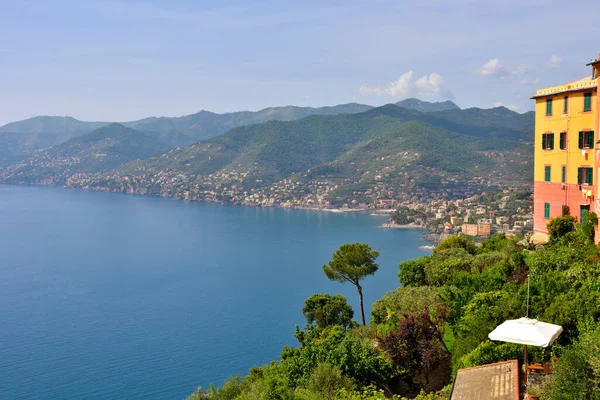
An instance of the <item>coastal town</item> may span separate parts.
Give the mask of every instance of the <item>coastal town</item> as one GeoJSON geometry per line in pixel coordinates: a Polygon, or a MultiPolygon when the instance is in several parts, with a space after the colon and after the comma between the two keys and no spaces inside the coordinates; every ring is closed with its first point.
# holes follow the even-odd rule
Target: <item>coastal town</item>
{"type": "Polygon", "coordinates": [[[410,182],[395,187],[377,175],[372,183],[358,186],[359,182],[343,182],[328,180],[307,180],[305,176],[297,175],[266,186],[259,186],[260,181],[255,188],[246,189],[249,172],[229,170],[201,176],[162,171],[126,176],[116,174],[100,177],[84,174],[73,175],[65,182],[67,187],[170,197],[187,201],[200,201],[249,206],[303,209],[333,212],[369,212],[374,215],[390,217],[380,224],[385,228],[398,228],[421,229],[430,231],[429,240],[436,241],[448,234],[460,234],[477,237],[484,237],[500,232],[510,235],[530,233],[533,226],[533,203],[531,191],[526,187],[503,187],[499,183],[481,178],[460,182],[452,178],[442,181],[436,191],[410,182]],[[348,186],[355,190],[349,191],[348,186]]]}

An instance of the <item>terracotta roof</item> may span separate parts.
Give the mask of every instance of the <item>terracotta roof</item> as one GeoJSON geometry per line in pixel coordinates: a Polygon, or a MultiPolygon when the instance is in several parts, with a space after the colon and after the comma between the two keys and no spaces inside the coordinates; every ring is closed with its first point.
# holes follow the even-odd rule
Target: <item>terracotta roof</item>
{"type": "Polygon", "coordinates": [[[519,400],[519,369],[517,360],[513,360],[459,370],[455,379],[450,399],[453,400],[519,400]]]}

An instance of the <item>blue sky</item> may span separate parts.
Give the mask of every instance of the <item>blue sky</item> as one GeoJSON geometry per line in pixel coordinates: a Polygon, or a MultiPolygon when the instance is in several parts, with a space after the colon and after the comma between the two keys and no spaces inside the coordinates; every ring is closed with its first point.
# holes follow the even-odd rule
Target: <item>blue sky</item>
{"type": "Polygon", "coordinates": [[[62,0],[58,1],[0,0],[0,124],[40,115],[69,115],[82,120],[126,121],[151,116],[176,116],[194,113],[204,109],[216,112],[257,109],[283,105],[318,106],[352,102],[379,105],[415,96],[430,101],[452,99],[461,107],[487,107],[502,104],[522,112],[532,109],[531,94],[539,87],[550,86],[583,77],[589,72],[585,64],[600,52],[597,5],[591,1],[578,1],[575,7],[564,1],[439,1],[251,1],[140,1],[62,0]]]}

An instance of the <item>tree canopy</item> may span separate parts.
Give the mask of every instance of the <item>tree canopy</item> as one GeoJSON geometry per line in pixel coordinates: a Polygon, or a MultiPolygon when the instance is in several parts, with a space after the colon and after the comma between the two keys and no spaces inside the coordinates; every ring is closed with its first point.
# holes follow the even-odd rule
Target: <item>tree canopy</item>
{"type": "Polygon", "coordinates": [[[311,325],[315,324],[318,328],[325,328],[330,326],[337,325],[347,328],[351,326],[354,313],[353,309],[347,302],[346,298],[340,295],[336,295],[332,296],[325,293],[323,294],[315,294],[306,299],[302,311],[307,321],[307,325],[311,325]]]}
{"type": "Polygon", "coordinates": [[[359,295],[362,323],[366,325],[364,313],[362,288],[359,282],[366,277],[375,273],[378,269],[379,265],[375,263],[375,259],[379,256],[379,252],[373,250],[366,244],[355,243],[353,244],[345,244],[333,253],[333,259],[327,264],[322,267],[325,274],[330,280],[334,280],[342,283],[346,282],[350,282],[356,286],[359,295]]]}

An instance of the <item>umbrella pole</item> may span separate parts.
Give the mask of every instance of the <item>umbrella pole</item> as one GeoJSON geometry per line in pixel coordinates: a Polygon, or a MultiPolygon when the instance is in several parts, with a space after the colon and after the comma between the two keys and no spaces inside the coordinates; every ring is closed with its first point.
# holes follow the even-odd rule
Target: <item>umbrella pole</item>
{"type": "Polygon", "coordinates": [[[524,365],[525,371],[524,369],[525,383],[525,391],[527,394],[528,383],[528,379],[527,381],[528,375],[528,358],[527,345],[525,345],[524,348],[524,365]]]}
{"type": "Polygon", "coordinates": [[[530,288],[530,278],[528,273],[527,278],[528,282],[527,293],[527,301],[526,316],[528,319],[529,313],[529,306],[530,288]]]}

